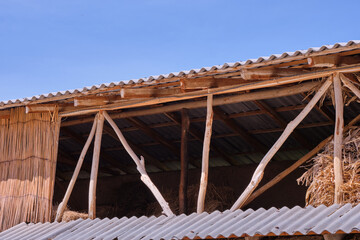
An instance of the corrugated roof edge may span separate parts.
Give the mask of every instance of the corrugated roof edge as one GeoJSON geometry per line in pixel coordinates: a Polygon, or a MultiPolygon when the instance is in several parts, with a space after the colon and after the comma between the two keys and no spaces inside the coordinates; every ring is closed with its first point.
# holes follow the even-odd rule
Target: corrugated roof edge
{"type": "Polygon", "coordinates": [[[85,93],[89,91],[98,90],[109,88],[116,86],[128,85],[135,84],[139,84],[145,82],[150,82],[175,77],[182,77],[189,74],[193,74],[205,72],[210,72],[215,70],[219,70],[241,66],[249,65],[259,63],[267,62],[271,63],[271,61],[304,55],[308,55],[314,53],[322,52],[327,50],[351,46],[358,45],[360,44],[360,40],[349,40],[351,41],[340,43],[336,43],[332,45],[324,45],[320,47],[312,47],[306,50],[298,50],[294,52],[285,52],[281,54],[274,54],[270,56],[264,57],[260,57],[257,59],[250,59],[245,61],[241,61],[230,63],[225,63],[222,65],[215,65],[211,67],[204,67],[200,69],[194,69],[185,71],[175,72],[167,74],[163,74],[159,75],[136,79],[133,79],[125,81],[106,83],[70,90],[68,90],[38,95],[31,97],[16,99],[5,101],[0,101],[0,107],[4,108],[5,107],[11,107],[15,104],[21,104],[25,105],[33,101],[40,100],[48,98],[51,102],[51,98],[65,96],[71,97],[76,94],[85,93]]]}
{"type": "Polygon", "coordinates": [[[274,207],[267,209],[261,208],[256,210],[248,209],[244,211],[240,210],[232,211],[228,210],[223,212],[215,211],[211,213],[204,212],[200,214],[194,213],[187,215],[182,215],[171,217],[159,216],[161,217],[140,217],[104,219],[85,220],[81,219],[68,222],[61,222],[29,224],[22,223],[7,230],[0,233],[0,239],[76,239],[80,237],[84,239],[181,239],[234,238],[250,236],[316,235],[322,234],[351,233],[359,233],[360,225],[360,204],[354,207],[350,204],[339,205],[335,204],[328,207],[323,205],[316,207],[309,206],[304,208],[297,206],[292,208],[284,207],[278,209],[274,207]]]}

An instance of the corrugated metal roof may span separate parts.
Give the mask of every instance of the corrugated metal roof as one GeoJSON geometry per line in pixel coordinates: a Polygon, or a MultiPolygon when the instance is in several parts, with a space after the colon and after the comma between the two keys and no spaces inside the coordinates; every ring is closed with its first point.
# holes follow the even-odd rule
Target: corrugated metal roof
{"type": "Polygon", "coordinates": [[[216,211],[210,214],[208,213],[185,215],[181,215],[169,218],[164,216],[156,217],[140,217],[104,219],[84,220],[80,219],[75,221],[58,223],[48,223],[28,224],[22,223],[10,229],[0,233],[0,239],[6,240],[25,239],[53,239],[55,240],[66,239],[184,239],[224,238],[249,236],[300,235],[346,233],[358,233],[360,230],[360,204],[353,208],[350,203],[345,205],[333,205],[327,208],[323,205],[316,208],[310,206],[305,208],[297,206],[291,209],[284,207],[280,209],[272,208],[266,210],[262,208],[255,210],[249,209],[245,211],[239,210],[233,212],[229,211],[222,212],[216,211]]]}
{"type": "Polygon", "coordinates": [[[340,52],[342,47],[343,48],[360,44],[360,40],[353,40],[341,43],[337,43],[332,45],[324,45],[320,47],[313,47],[306,50],[298,50],[294,52],[285,52],[281,54],[274,54],[270,56],[264,57],[260,57],[257,59],[250,59],[245,61],[241,61],[230,63],[225,63],[222,65],[215,65],[211,67],[204,67],[200,69],[194,69],[186,71],[174,72],[167,74],[153,76],[125,81],[107,83],[76,89],[64,91],[55,92],[46,94],[37,95],[32,97],[17,99],[5,101],[0,101],[0,107],[7,105],[10,107],[15,104],[25,104],[29,103],[33,101],[45,99],[54,100],[50,98],[66,98],[73,97],[80,94],[81,95],[90,91],[103,90],[117,86],[129,85],[136,84],[145,84],[143,85],[153,84],[157,81],[161,80],[174,78],[179,77],[183,77],[189,74],[193,74],[216,71],[217,70],[225,70],[229,69],[230,72],[234,67],[245,66],[260,63],[264,63],[271,64],[272,61],[285,59],[283,60],[286,61],[292,57],[305,56],[316,53],[323,52],[327,50],[335,49],[339,49],[340,52]]]}

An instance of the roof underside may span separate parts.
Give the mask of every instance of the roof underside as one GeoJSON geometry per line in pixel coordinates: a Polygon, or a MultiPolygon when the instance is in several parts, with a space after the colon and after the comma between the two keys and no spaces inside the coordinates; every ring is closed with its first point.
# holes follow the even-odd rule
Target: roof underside
{"type": "Polygon", "coordinates": [[[229,211],[222,212],[216,211],[210,214],[205,212],[200,214],[182,215],[171,217],[159,216],[161,217],[140,217],[104,219],[85,220],[81,219],[75,221],[63,222],[28,224],[22,223],[6,231],[0,233],[0,238],[5,240],[8,239],[16,240],[25,239],[52,239],[56,240],[65,239],[163,239],[190,239],[221,238],[233,238],[251,236],[273,236],[296,235],[331,234],[344,233],[358,233],[360,230],[360,204],[353,208],[350,203],[342,206],[338,205],[333,205],[329,207],[322,205],[316,208],[310,206],[305,208],[301,208],[297,206],[291,209],[284,207],[280,209],[272,208],[266,210],[262,208],[255,211],[251,209],[245,211],[237,210],[233,212],[229,211]]]}

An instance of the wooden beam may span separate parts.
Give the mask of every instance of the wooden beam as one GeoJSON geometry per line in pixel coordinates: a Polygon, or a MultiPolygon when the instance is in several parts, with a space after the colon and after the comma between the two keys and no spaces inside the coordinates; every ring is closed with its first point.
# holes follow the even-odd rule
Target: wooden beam
{"type": "Polygon", "coordinates": [[[109,103],[110,102],[110,98],[109,97],[101,96],[86,96],[84,97],[78,97],[74,98],[74,106],[76,107],[80,107],[97,106],[104,105],[109,103]]]}
{"type": "Polygon", "coordinates": [[[306,60],[308,60],[308,64],[312,67],[333,67],[337,66],[340,62],[340,56],[336,55],[326,55],[322,56],[316,56],[310,57],[306,60]]]}
{"type": "MultiPolygon", "coordinates": [[[[101,148],[102,155],[101,160],[105,162],[106,162],[112,166],[125,173],[130,174],[132,171],[128,166],[120,163],[121,162],[115,159],[104,150],[102,146],[101,148]]],[[[86,141],[86,139],[82,136],[74,132],[68,128],[66,127],[62,127],[61,130],[64,133],[69,136],[74,140],[80,145],[82,146],[86,141]]],[[[114,170],[109,169],[108,169],[108,173],[109,171],[110,170],[112,171],[112,175],[113,174],[117,173],[114,170]]],[[[91,152],[92,152],[92,150],[88,150],[91,152]]],[[[103,169],[107,169],[105,168],[100,168],[103,169]]]]}
{"type": "Polygon", "coordinates": [[[55,112],[57,108],[57,105],[53,104],[35,104],[33,105],[27,105],[25,109],[25,112],[28,113],[33,113],[50,112],[55,112]]]}
{"type": "Polygon", "coordinates": [[[265,167],[280,148],[292,132],[307,115],[311,111],[314,106],[325,93],[331,84],[333,80],[329,78],[321,87],[317,92],[313,98],[309,103],[300,113],[294,120],[289,123],[284,131],[280,137],[268,152],[263,158],[258,166],[255,171],[249,184],[241,195],[231,208],[232,212],[233,211],[243,206],[243,205],[258,185],[262,179],[265,167]]]}
{"type": "Polygon", "coordinates": [[[148,106],[153,105],[164,103],[168,103],[181,100],[187,100],[207,96],[205,95],[212,94],[217,95],[234,93],[243,91],[247,91],[281,86],[289,84],[296,83],[313,79],[324,78],[336,73],[348,73],[360,71],[360,64],[352,65],[351,66],[327,69],[321,71],[305,73],[305,74],[276,78],[268,80],[258,81],[247,84],[242,84],[234,86],[228,87],[229,86],[216,88],[211,89],[199,90],[195,92],[188,92],[179,94],[175,94],[171,96],[162,97],[145,99],[139,100],[130,100],[123,103],[110,104],[100,107],[92,107],[71,111],[64,111],[59,114],[60,117],[67,117],[80,115],[89,114],[96,112],[100,110],[114,110],[148,106]]]}
{"type": "MultiPolygon", "coordinates": [[[[267,115],[271,117],[279,126],[285,128],[287,124],[287,122],[270,106],[263,101],[259,100],[258,101],[254,101],[254,102],[261,110],[265,111],[267,115]]],[[[311,147],[308,140],[307,141],[303,135],[302,137],[302,134],[296,130],[294,130],[293,135],[296,140],[303,146],[308,149],[311,149],[311,147]]]]}
{"type": "Polygon", "coordinates": [[[96,130],[94,144],[94,149],[93,153],[92,166],[90,178],[89,189],[89,198],[88,215],[90,219],[95,219],[96,217],[96,199],[97,179],[98,171],[100,155],[101,143],[104,118],[103,112],[99,112],[97,116],[96,117],[96,130]]]}
{"type": "MultiPolygon", "coordinates": [[[[169,168],[163,163],[155,158],[151,155],[149,154],[140,147],[139,144],[136,144],[129,140],[127,140],[132,149],[139,153],[147,159],[148,161],[161,170],[166,171],[170,171],[170,168],[169,168]]],[[[112,128],[106,125],[104,125],[104,132],[114,139],[114,140],[119,141],[119,139],[116,134],[112,128]]],[[[107,151],[105,148],[104,151],[107,151]]],[[[123,149],[122,147],[121,151],[123,149]]]]}
{"type": "Polygon", "coordinates": [[[286,77],[297,75],[304,74],[309,72],[309,70],[293,68],[258,68],[253,69],[242,69],[240,73],[240,75],[243,79],[248,80],[268,80],[273,78],[286,77]]]}
{"type": "Polygon", "coordinates": [[[153,183],[147,173],[145,167],[145,161],[143,157],[139,159],[126,140],[120,130],[117,126],[116,124],[107,113],[108,112],[104,112],[104,117],[114,130],[124,147],[135,163],[137,167],[137,169],[141,175],[141,179],[145,184],[151,191],[159,203],[162,208],[164,213],[169,217],[170,217],[174,215],[165,199],[163,197],[157,188],[153,183]]]}
{"type": "Polygon", "coordinates": [[[210,145],[212,132],[213,117],[214,115],[212,103],[213,103],[213,95],[209,94],[207,100],[207,109],[206,124],[204,138],[202,157],[202,167],[200,183],[199,190],[197,205],[197,213],[202,213],[204,210],[205,199],[208,180],[209,162],[210,145]]]}
{"type": "Polygon", "coordinates": [[[249,82],[241,78],[218,78],[211,76],[212,77],[207,77],[195,78],[191,79],[185,78],[180,79],[181,89],[184,90],[191,90],[200,89],[215,88],[227,86],[236,85],[243,83],[249,82]]]}
{"type": "Polygon", "coordinates": [[[179,154],[179,150],[166,139],[154,130],[148,126],[143,122],[140,119],[133,117],[129,118],[126,118],[130,123],[138,128],[144,132],[156,141],[167,147],[175,156],[178,156],[179,154]]]}
{"type": "MultiPolygon", "coordinates": [[[[307,82],[288,87],[281,88],[268,90],[262,90],[255,92],[239,94],[239,95],[226,96],[217,98],[214,98],[214,106],[257,100],[270,99],[275,97],[281,97],[293,95],[309,91],[319,85],[319,82],[307,82]]],[[[206,106],[206,100],[197,101],[185,102],[169,105],[153,108],[120,112],[111,114],[110,116],[115,119],[141,116],[157,114],[161,114],[165,112],[169,112],[178,111],[183,108],[192,109],[201,108],[206,106]]],[[[90,122],[94,118],[90,117],[88,118],[84,118],[77,120],[68,121],[62,123],[62,126],[68,126],[90,122]]]]}
{"type": "Polygon", "coordinates": [[[344,123],[343,114],[343,110],[344,106],[342,92],[341,82],[339,74],[336,74],[334,77],[333,82],[335,98],[335,107],[336,117],[334,133],[334,169],[335,185],[335,189],[334,204],[341,204],[343,199],[342,194],[341,187],[343,183],[343,161],[342,155],[343,133],[344,123]]]}
{"type": "Polygon", "coordinates": [[[229,118],[227,114],[220,108],[218,107],[214,107],[214,112],[215,116],[219,117],[225,124],[227,126],[235,132],[242,138],[243,138],[244,142],[249,143],[251,147],[252,147],[256,150],[263,153],[267,153],[266,152],[267,147],[251,135],[245,130],[236,123],[233,119],[229,118]]]}
{"type": "Polygon", "coordinates": [[[187,205],[188,199],[187,195],[188,179],[188,153],[187,149],[188,141],[188,136],[190,124],[190,120],[188,114],[188,110],[186,109],[182,109],[181,114],[182,118],[181,131],[181,170],[180,174],[179,195],[179,214],[183,213],[187,214],[188,207],[187,205]]]}
{"type": "Polygon", "coordinates": [[[122,99],[126,99],[143,98],[151,98],[164,97],[182,93],[180,92],[182,91],[178,88],[163,88],[159,89],[151,88],[132,88],[134,89],[128,88],[124,88],[120,90],[120,95],[122,99]]]}
{"type": "Polygon", "coordinates": [[[67,189],[62,201],[58,206],[55,221],[56,221],[60,222],[66,207],[71,194],[79,174],[85,157],[88,149],[95,134],[95,132],[97,125],[97,118],[95,118],[94,122],[87,140],[83,148],[78,161],[67,189]]]}

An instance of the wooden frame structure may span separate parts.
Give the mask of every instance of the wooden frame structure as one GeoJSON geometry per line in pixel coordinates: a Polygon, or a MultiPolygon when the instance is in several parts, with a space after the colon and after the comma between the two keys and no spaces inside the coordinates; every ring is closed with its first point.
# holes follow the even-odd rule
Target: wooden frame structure
{"type": "MultiPolygon", "coordinates": [[[[255,152],[265,154],[255,171],[248,186],[230,209],[234,210],[243,207],[274,185],[314,155],[328,142],[334,139],[335,203],[341,203],[342,165],[342,133],[350,126],[356,124],[360,117],[357,117],[344,128],[344,98],[346,94],[360,98],[359,77],[355,73],[360,72],[360,45],[356,44],[302,55],[242,65],[221,69],[185,73],[181,76],[171,76],[148,83],[141,82],[90,89],[84,93],[78,92],[67,95],[54,96],[50,98],[38,99],[26,103],[26,113],[43,112],[57,110],[63,120],[62,127],[67,128],[75,125],[93,122],[90,133],[85,136],[67,130],[67,135],[81,143],[85,142],[76,164],[70,160],[65,163],[76,167],[63,200],[57,210],[56,220],[60,221],[82,167],[86,168],[90,175],[88,206],[89,217],[93,219],[96,215],[96,188],[99,169],[110,174],[123,173],[133,173],[133,169],[121,163],[108,154],[108,149],[101,147],[102,135],[106,134],[123,145],[118,149],[124,149],[135,164],[141,179],[150,190],[162,208],[164,214],[169,217],[174,215],[167,202],[150,178],[145,167],[145,160],[163,172],[171,170],[152,153],[144,150],[144,146],[125,138],[124,133],[140,129],[146,135],[152,138],[155,144],[163,146],[168,152],[181,161],[181,179],[179,191],[180,212],[186,212],[187,172],[190,165],[201,169],[201,177],[196,212],[201,213],[204,209],[209,167],[209,154],[214,153],[230,165],[238,165],[237,161],[210,140],[220,137],[212,132],[212,125],[214,120],[220,121],[234,132],[226,136],[237,136],[251,145],[255,152]],[[261,180],[267,165],[273,158],[291,134],[305,149],[311,149],[303,135],[295,129],[318,126],[334,126],[334,136],[326,139],[291,166],[255,192],[261,180]],[[280,127],[269,129],[249,130],[242,127],[233,119],[237,117],[253,116],[265,113],[280,127]],[[286,106],[273,108],[267,104],[264,100],[301,94],[306,97],[306,93],[313,98],[300,106],[286,106]],[[180,152],[176,142],[170,141],[154,129],[155,126],[181,126],[180,152]],[[219,106],[242,102],[254,102],[258,109],[246,112],[234,113],[227,113],[219,106]],[[253,136],[254,133],[282,132],[279,138],[269,150],[263,143],[253,136]],[[335,116],[316,105],[329,93],[329,89],[333,89],[335,105],[335,116]],[[203,148],[201,162],[188,155],[188,141],[203,141],[203,148]],[[302,121],[314,108],[329,121],[301,125],[302,121]],[[170,121],[149,126],[140,118],[157,114],[164,114],[170,121]],[[297,117],[288,123],[279,113],[285,109],[301,110],[297,117]],[[206,118],[190,119],[188,110],[207,107],[206,118]],[[94,138],[92,164],[84,164],[84,159],[94,138]],[[115,120],[124,118],[132,127],[119,127],[115,120]],[[197,129],[190,123],[205,122],[205,129],[197,129]],[[104,156],[111,167],[99,165],[104,156]],[[177,116],[176,111],[181,111],[181,118],[177,116]],[[348,93],[344,93],[343,88],[349,89],[348,93]]],[[[20,102],[0,107],[0,119],[9,117],[7,108],[22,106],[20,102]]],[[[65,150],[59,149],[65,160],[71,158],[65,150]]],[[[328,100],[325,105],[332,104],[328,100]]]]}

